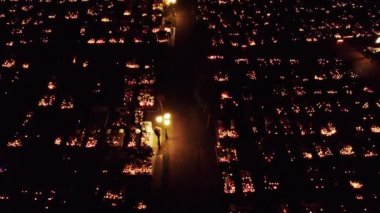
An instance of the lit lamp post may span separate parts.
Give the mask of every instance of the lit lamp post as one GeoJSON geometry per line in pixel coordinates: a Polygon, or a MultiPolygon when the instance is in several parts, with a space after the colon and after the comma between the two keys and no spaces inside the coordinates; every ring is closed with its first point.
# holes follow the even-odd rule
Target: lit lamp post
{"type": "Polygon", "coordinates": [[[163,117],[164,117],[164,122],[163,120],[165,135],[165,137],[166,141],[168,138],[167,129],[168,125],[169,127],[171,123],[171,114],[169,113],[165,113],[163,117]]]}
{"type": "Polygon", "coordinates": [[[161,125],[163,125],[165,133],[165,137],[166,141],[168,139],[167,128],[167,127],[171,125],[171,114],[169,113],[164,113],[164,115],[160,115],[156,117],[156,122],[161,125]]]}
{"type": "Polygon", "coordinates": [[[169,6],[173,4],[176,4],[176,0],[165,0],[165,2],[164,0],[165,4],[169,6]]]}
{"type": "Polygon", "coordinates": [[[177,2],[176,0],[164,0],[164,3],[168,10],[166,11],[170,13],[168,14],[167,14],[169,18],[170,16],[173,20],[175,15],[175,11],[174,7],[177,2]],[[171,12],[172,14],[172,16],[169,15],[171,12]]]}

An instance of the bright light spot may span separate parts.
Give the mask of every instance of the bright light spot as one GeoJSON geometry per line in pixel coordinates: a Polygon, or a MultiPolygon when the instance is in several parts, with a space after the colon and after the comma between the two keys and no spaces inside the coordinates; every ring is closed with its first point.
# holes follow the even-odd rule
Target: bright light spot
{"type": "Polygon", "coordinates": [[[167,5],[176,4],[176,0],[165,0],[165,4],[167,5]]]}
{"type": "Polygon", "coordinates": [[[163,121],[163,116],[157,116],[156,119],[157,124],[158,123],[162,123],[163,121]]]}
{"type": "Polygon", "coordinates": [[[171,114],[169,113],[165,113],[164,115],[164,119],[169,120],[171,118],[171,114]]]}
{"type": "Polygon", "coordinates": [[[376,39],[375,44],[380,44],[380,36],[376,39]]]}
{"type": "Polygon", "coordinates": [[[358,181],[350,181],[350,185],[351,185],[353,189],[361,189],[363,186],[363,184],[358,181]]]}
{"type": "Polygon", "coordinates": [[[50,81],[48,84],[48,89],[51,90],[55,89],[56,87],[56,85],[52,82],[50,81]]]}
{"type": "Polygon", "coordinates": [[[169,126],[171,124],[170,120],[164,120],[164,124],[165,126],[169,126]]]}

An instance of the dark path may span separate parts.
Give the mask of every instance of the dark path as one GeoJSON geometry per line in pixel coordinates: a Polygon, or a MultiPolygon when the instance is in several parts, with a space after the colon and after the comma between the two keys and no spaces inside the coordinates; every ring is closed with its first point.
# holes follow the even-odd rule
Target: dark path
{"type": "Polygon", "coordinates": [[[202,60],[200,36],[196,29],[193,10],[195,2],[194,0],[179,0],[176,9],[176,46],[168,52],[170,61],[169,64],[170,69],[158,76],[160,89],[166,98],[165,103],[165,111],[172,112],[172,126],[169,130],[169,138],[167,146],[163,154],[163,166],[161,200],[159,206],[168,212],[220,212],[218,208],[219,195],[218,188],[215,153],[214,148],[214,144],[210,137],[210,133],[206,126],[206,114],[202,112],[195,99],[195,87],[201,71],[199,64],[202,60]]]}

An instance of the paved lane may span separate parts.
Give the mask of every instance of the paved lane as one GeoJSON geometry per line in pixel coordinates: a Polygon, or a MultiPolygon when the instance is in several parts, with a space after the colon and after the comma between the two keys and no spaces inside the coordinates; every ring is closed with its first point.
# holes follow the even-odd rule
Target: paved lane
{"type": "Polygon", "coordinates": [[[177,202],[169,209],[181,212],[201,212],[206,209],[213,209],[215,203],[208,202],[214,198],[217,193],[214,189],[217,189],[216,183],[216,172],[213,147],[210,142],[209,135],[205,127],[205,123],[200,112],[195,105],[189,105],[185,106],[172,108],[173,116],[173,128],[170,132],[170,138],[168,142],[168,156],[169,160],[167,178],[163,180],[167,182],[169,199],[177,202]]]}
{"type": "Polygon", "coordinates": [[[200,49],[199,36],[195,30],[194,17],[193,11],[195,0],[178,0],[176,12],[176,22],[177,26],[176,35],[176,45],[169,53],[170,62],[169,70],[159,74],[159,86],[166,98],[165,103],[165,111],[172,112],[172,126],[169,130],[169,139],[167,145],[163,150],[162,165],[162,186],[160,203],[161,209],[170,212],[218,212],[219,191],[214,145],[211,139],[211,135],[206,126],[206,121],[207,115],[198,107],[195,97],[195,86],[200,74],[199,64],[203,55],[199,53],[200,49]]]}

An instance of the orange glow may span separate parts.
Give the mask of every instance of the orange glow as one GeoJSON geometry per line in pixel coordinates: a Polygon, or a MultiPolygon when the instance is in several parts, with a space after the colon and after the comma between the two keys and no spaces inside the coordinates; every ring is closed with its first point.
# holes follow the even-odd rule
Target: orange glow
{"type": "Polygon", "coordinates": [[[29,64],[28,63],[24,63],[22,66],[23,69],[29,69],[29,64]]]}
{"type": "Polygon", "coordinates": [[[376,125],[372,125],[371,128],[371,132],[376,133],[380,133],[380,126],[376,125]]]}
{"type": "Polygon", "coordinates": [[[358,181],[350,181],[350,184],[353,189],[361,189],[363,186],[363,184],[358,181]]]}
{"type": "Polygon", "coordinates": [[[55,83],[54,83],[50,81],[48,84],[48,89],[51,90],[56,89],[56,87],[55,83]]]}
{"type": "Polygon", "coordinates": [[[330,122],[329,122],[326,127],[322,128],[320,132],[323,135],[328,137],[333,135],[337,133],[337,131],[334,125],[330,122]]]}

